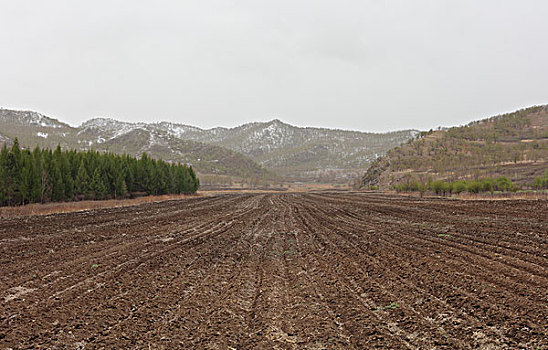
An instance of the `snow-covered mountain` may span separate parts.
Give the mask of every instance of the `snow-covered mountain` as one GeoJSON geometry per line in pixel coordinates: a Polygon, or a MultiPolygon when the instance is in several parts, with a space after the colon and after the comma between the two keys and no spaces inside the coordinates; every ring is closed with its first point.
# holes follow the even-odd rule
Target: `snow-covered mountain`
{"type": "Polygon", "coordinates": [[[107,149],[112,151],[138,154],[146,151],[165,159],[196,163],[197,170],[211,173],[240,174],[248,173],[248,168],[255,168],[249,164],[244,165],[237,161],[236,169],[226,162],[219,159],[223,149],[225,153],[221,157],[233,159],[236,155],[252,160],[256,167],[253,173],[258,174],[261,167],[286,178],[298,181],[346,181],[362,173],[372,161],[383,155],[390,149],[415,137],[418,131],[409,130],[387,133],[368,133],[353,131],[318,128],[305,128],[293,126],[276,119],[268,122],[254,122],[231,128],[223,128],[203,129],[188,125],[167,122],[147,123],[130,123],[108,118],[95,118],[87,121],[76,128],[33,112],[25,112],[0,110],[0,136],[12,139],[17,136],[21,139],[25,138],[26,144],[33,145],[37,144],[53,146],[59,143],[63,146],[81,149],[107,149]],[[11,133],[7,125],[26,125],[29,127],[11,133]],[[214,170],[221,163],[232,170],[214,170]],[[243,167],[247,169],[242,172],[237,169],[243,167]],[[204,159],[209,160],[204,165],[204,159]]]}

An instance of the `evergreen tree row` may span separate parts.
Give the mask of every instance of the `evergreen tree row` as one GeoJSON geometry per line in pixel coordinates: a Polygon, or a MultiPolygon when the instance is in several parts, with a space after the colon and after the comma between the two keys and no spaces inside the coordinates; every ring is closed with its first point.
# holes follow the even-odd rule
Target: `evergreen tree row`
{"type": "Polygon", "coordinates": [[[9,149],[5,143],[0,152],[0,206],[56,201],[67,201],[92,199],[128,198],[131,194],[150,195],[195,193],[200,185],[192,167],[180,164],[172,164],[150,158],[145,152],[140,159],[126,155],[118,155],[93,151],[82,152],[73,150],[64,151],[58,146],[55,150],[35,148],[34,150],[21,149],[17,139],[9,149]]]}

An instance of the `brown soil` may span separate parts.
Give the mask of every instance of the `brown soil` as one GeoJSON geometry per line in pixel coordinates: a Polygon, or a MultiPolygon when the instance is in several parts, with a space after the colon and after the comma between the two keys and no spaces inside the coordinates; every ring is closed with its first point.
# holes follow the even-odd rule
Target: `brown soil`
{"type": "Polygon", "coordinates": [[[282,193],[274,194],[231,194],[82,212],[1,220],[0,227],[0,349],[10,348],[113,349],[375,349],[545,349],[548,345],[548,201],[461,201],[352,193],[282,193]]]}

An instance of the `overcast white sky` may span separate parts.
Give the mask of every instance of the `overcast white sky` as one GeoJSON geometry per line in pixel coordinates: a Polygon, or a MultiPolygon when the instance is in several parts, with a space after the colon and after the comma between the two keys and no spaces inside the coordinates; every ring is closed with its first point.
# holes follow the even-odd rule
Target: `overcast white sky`
{"type": "Polygon", "coordinates": [[[525,106],[548,103],[548,1],[458,0],[451,1],[311,0],[228,1],[190,0],[120,1],[0,0],[0,107],[38,111],[74,125],[95,116],[106,116],[128,121],[153,121],[166,120],[205,127],[238,125],[247,122],[278,118],[295,125],[378,131],[456,125],[525,106]]]}

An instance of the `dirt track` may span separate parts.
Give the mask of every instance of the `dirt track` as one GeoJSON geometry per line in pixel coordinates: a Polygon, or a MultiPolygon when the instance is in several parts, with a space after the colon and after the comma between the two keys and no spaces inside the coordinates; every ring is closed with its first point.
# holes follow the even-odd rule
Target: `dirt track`
{"type": "Polygon", "coordinates": [[[92,348],[278,349],[518,349],[548,349],[548,201],[478,201],[420,200],[361,194],[245,194],[201,198],[87,212],[4,220],[0,224],[0,348],[92,348]]]}

